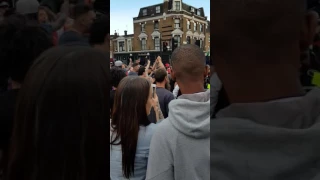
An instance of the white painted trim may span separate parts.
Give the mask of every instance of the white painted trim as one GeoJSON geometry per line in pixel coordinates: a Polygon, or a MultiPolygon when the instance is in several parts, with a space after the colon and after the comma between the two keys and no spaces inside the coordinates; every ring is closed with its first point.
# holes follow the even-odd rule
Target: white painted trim
{"type": "Polygon", "coordinates": [[[117,40],[125,40],[126,38],[122,36],[120,36],[115,39],[117,40]]]}
{"type": "Polygon", "coordinates": [[[151,35],[153,40],[155,37],[159,37],[160,38],[161,37],[161,33],[159,31],[154,31],[151,35]]]}
{"type": "Polygon", "coordinates": [[[207,21],[206,20],[202,20],[195,17],[193,17],[183,14],[168,14],[164,13],[163,15],[151,17],[137,20],[133,20],[133,23],[140,23],[148,21],[156,20],[162,18],[166,17],[164,18],[166,18],[174,16],[183,16],[184,18],[191,19],[197,22],[203,23],[207,23],[207,21]]]}
{"type": "Polygon", "coordinates": [[[183,37],[181,36],[185,33],[179,29],[175,29],[175,30],[171,32],[172,36],[173,37],[177,35],[181,37],[183,37]]]}
{"type": "Polygon", "coordinates": [[[193,38],[193,34],[192,31],[188,30],[186,33],[186,39],[189,35],[190,38],[193,38]]]}
{"type": "Polygon", "coordinates": [[[147,40],[148,35],[146,33],[142,32],[138,37],[139,37],[140,41],[144,38],[147,40]]]}
{"type": "MultiPolygon", "coordinates": [[[[120,48],[119,43],[120,42],[124,42],[124,47],[125,45],[125,40],[117,40],[117,44],[118,50],[117,48],[118,52],[120,50],[119,46],[120,48]]],[[[124,52],[123,50],[122,52],[124,52]]],[[[125,50],[126,52],[126,49],[125,50]]]]}
{"type": "Polygon", "coordinates": [[[133,40],[129,39],[127,41],[127,51],[130,52],[132,52],[128,49],[130,49],[129,46],[129,41],[131,45],[131,49],[132,47],[132,41],[133,40]]]}
{"type": "Polygon", "coordinates": [[[140,53],[155,52],[159,52],[162,50],[145,50],[143,51],[134,51],[126,52],[128,51],[124,52],[126,51],[122,52],[113,52],[113,54],[121,54],[126,53],[130,54],[135,53],[140,53]]]}

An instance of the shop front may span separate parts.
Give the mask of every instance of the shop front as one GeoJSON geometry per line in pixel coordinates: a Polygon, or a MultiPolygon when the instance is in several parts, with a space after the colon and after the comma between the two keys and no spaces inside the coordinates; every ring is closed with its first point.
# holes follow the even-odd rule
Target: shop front
{"type": "Polygon", "coordinates": [[[135,60],[140,59],[140,63],[141,65],[145,65],[147,63],[147,59],[150,59],[151,63],[152,64],[153,64],[158,56],[161,56],[162,58],[163,63],[165,63],[169,62],[169,57],[170,59],[171,52],[164,53],[159,51],[153,51],[151,52],[136,52],[118,53],[114,53],[114,59],[116,60],[120,60],[124,63],[127,64],[129,63],[129,59],[132,58],[132,60],[135,60]]]}

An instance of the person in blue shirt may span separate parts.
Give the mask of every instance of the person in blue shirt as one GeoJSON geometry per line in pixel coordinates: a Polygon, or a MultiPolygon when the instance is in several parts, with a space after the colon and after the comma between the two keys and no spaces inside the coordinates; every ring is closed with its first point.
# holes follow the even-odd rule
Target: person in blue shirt
{"type": "Polygon", "coordinates": [[[157,125],[149,121],[148,118],[152,107],[155,109],[157,120],[161,119],[161,111],[159,105],[158,98],[151,85],[151,82],[145,78],[133,76],[126,76],[120,83],[115,94],[114,101],[113,111],[110,130],[110,178],[113,180],[125,179],[136,180],[144,180],[146,177],[147,166],[150,142],[157,125]]]}

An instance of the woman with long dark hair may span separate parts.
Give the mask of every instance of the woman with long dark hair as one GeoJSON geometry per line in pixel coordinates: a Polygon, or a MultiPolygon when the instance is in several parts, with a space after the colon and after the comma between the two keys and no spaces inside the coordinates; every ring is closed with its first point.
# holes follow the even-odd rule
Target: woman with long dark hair
{"type": "Polygon", "coordinates": [[[30,69],[20,90],[16,108],[14,127],[9,161],[8,174],[7,180],[88,180],[109,179],[109,174],[107,169],[109,164],[108,160],[109,110],[109,76],[108,57],[98,51],[88,47],[73,47],[59,47],[51,49],[43,53],[33,64],[30,69]]]}
{"type": "Polygon", "coordinates": [[[154,131],[157,125],[152,123],[147,119],[153,106],[156,113],[157,120],[159,120],[162,113],[160,109],[156,93],[153,93],[151,82],[144,78],[132,76],[128,76],[121,81],[115,94],[113,110],[113,114],[111,122],[110,141],[110,172],[112,180],[126,179],[135,180],[143,180],[146,178],[146,174],[149,150],[150,142],[154,131]]]}

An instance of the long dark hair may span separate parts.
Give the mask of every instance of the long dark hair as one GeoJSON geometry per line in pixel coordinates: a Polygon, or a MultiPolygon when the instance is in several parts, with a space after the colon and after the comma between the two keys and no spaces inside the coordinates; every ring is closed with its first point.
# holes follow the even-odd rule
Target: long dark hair
{"type": "Polygon", "coordinates": [[[106,169],[109,165],[108,145],[109,133],[109,77],[108,57],[101,53],[89,47],[56,47],[45,52],[36,60],[27,74],[26,78],[19,95],[17,102],[8,173],[8,180],[55,180],[60,179],[71,180],[81,180],[108,179],[109,175],[106,169]]]}
{"type": "Polygon", "coordinates": [[[146,126],[150,124],[146,111],[146,106],[149,96],[151,84],[146,78],[128,76],[123,79],[120,83],[115,94],[113,110],[112,120],[111,124],[113,129],[112,138],[110,145],[121,145],[122,151],[122,169],[124,177],[128,178],[134,174],[134,166],[137,143],[138,139],[139,127],[141,125],[146,126]]]}

